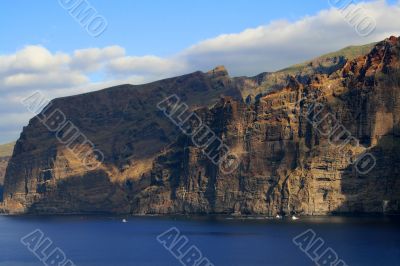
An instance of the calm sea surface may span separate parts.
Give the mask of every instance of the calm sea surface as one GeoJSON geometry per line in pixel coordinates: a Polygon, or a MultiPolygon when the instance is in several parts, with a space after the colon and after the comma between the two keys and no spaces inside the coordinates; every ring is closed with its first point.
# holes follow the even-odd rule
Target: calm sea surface
{"type": "MultiPolygon", "coordinates": [[[[187,246],[182,246],[182,251],[193,246],[197,247],[203,256],[215,265],[243,265],[247,266],[258,265],[315,265],[315,263],[292,242],[293,238],[310,228],[325,243],[319,252],[330,246],[347,265],[400,265],[400,218],[326,217],[303,218],[299,220],[237,219],[218,218],[130,217],[125,224],[121,218],[100,216],[46,217],[18,217],[0,216],[0,266],[29,265],[45,265],[19,241],[24,236],[38,229],[54,243],[47,251],[51,251],[58,247],[65,252],[66,256],[77,265],[91,265],[95,266],[112,265],[183,265],[164,246],[157,241],[157,236],[174,226],[179,231],[181,236],[186,236],[188,240],[187,246]]],[[[171,231],[173,236],[177,231],[171,231]]]]}

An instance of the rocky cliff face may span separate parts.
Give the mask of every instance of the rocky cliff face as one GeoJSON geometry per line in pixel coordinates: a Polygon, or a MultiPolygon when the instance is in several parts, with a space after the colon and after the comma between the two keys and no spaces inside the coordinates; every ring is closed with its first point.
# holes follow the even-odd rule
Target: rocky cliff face
{"type": "Polygon", "coordinates": [[[11,157],[13,149],[15,143],[10,143],[6,144],[0,145],[0,198],[2,198],[3,188],[4,182],[4,178],[6,173],[6,169],[9,161],[11,157]]]}
{"type": "Polygon", "coordinates": [[[328,214],[338,212],[398,213],[400,209],[399,155],[400,76],[399,71],[400,39],[392,37],[375,46],[367,55],[351,60],[340,58],[325,61],[315,66],[311,65],[294,75],[285,75],[281,73],[265,73],[252,78],[230,78],[224,68],[220,67],[207,73],[198,72],[141,86],[124,85],[88,94],[54,100],[46,112],[50,112],[57,108],[93,142],[96,148],[104,152],[104,160],[97,169],[89,170],[35,117],[25,128],[18,141],[6,175],[4,198],[5,209],[12,212],[55,213],[87,213],[102,212],[143,214],[206,213],[275,215],[292,213],[309,215],[328,214]],[[231,172],[224,172],[206,156],[203,148],[196,146],[188,135],[182,133],[157,107],[157,103],[174,93],[187,104],[238,159],[238,167],[231,172]]]}
{"type": "Polygon", "coordinates": [[[10,157],[0,157],[0,197],[2,197],[3,192],[4,178],[6,171],[6,170],[10,157]]]}

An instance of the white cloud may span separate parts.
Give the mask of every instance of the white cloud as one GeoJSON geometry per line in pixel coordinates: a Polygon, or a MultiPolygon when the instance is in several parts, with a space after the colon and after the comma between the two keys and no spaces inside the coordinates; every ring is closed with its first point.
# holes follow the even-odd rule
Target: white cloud
{"type": "Polygon", "coordinates": [[[178,58],[174,59],[162,58],[155,56],[149,56],[135,57],[129,56],[115,59],[110,62],[108,66],[109,71],[115,74],[133,73],[145,75],[155,75],[153,74],[165,75],[165,73],[176,73],[187,70],[187,66],[178,58]]]}
{"type": "Polygon", "coordinates": [[[381,40],[392,35],[400,35],[400,3],[390,6],[384,1],[375,1],[377,2],[361,3],[355,7],[361,8],[364,15],[375,19],[377,27],[369,36],[365,37],[358,35],[354,27],[345,20],[345,13],[333,8],[324,10],[313,16],[309,16],[292,23],[285,21],[276,21],[269,24],[235,34],[224,34],[194,45],[182,52],[181,57],[185,58],[187,64],[205,70],[219,64],[224,64],[233,75],[254,75],[263,71],[273,71],[297,63],[301,62],[325,53],[337,50],[349,45],[368,43],[381,40]]]}
{"type": "Polygon", "coordinates": [[[274,71],[350,45],[364,44],[381,40],[392,35],[400,35],[400,2],[394,5],[389,5],[385,1],[379,0],[373,2],[361,3],[351,6],[344,11],[333,8],[321,11],[313,16],[307,16],[295,22],[289,22],[284,20],[274,21],[267,25],[247,29],[239,33],[225,34],[200,42],[168,58],[162,58],[154,56],[134,57],[122,57],[111,61],[108,67],[112,74],[131,74],[142,75],[147,78],[154,77],[176,75],[198,70],[206,71],[218,65],[225,65],[230,73],[235,76],[242,75],[254,75],[266,71],[274,71]],[[376,28],[371,34],[365,37],[359,35],[356,31],[355,26],[362,19],[347,13],[354,8],[361,10],[360,14],[365,17],[373,18],[376,22],[376,28]],[[353,24],[347,22],[353,18],[353,24]]]}
{"type": "Polygon", "coordinates": [[[61,72],[49,72],[51,73],[34,74],[18,73],[20,74],[11,75],[4,78],[3,85],[8,88],[14,88],[19,87],[26,88],[32,86],[43,89],[48,88],[55,88],[59,87],[72,86],[85,83],[89,80],[87,77],[77,72],[69,72],[65,73],[61,72]]]}
{"type": "Polygon", "coordinates": [[[14,126],[7,129],[10,133],[22,128],[24,117],[17,114],[26,113],[16,100],[26,97],[31,91],[42,90],[50,98],[59,97],[91,91],[124,83],[138,84],[199,70],[206,71],[218,65],[225,65],[232,76],[253,75],[266,71],[272,71],[313,58],[321,54],[337,50],[349,45],[363,44],[381,40],[392,35],[400,35],[400,1],[392,6],[381,0],[372,2],[360,3],[355,6],[362,9],[364,14],[376,20],[376,29],[368,37],[362,37],[357,34],[353,26],[346,22],[343,12],[333,8],[323,10],[312,16],[307,16],[295,22],[280,20],[254,28],[250,28],[238,33],[225,34],[205,40],[168,57],[127,55],[125,49],[117,45],[100,48],[79,49],[69,54],[61,52],[52,52],[42,46],[30,45],[12,54],[0,55],[0,110],[3,118],[0,122],[0,130],[3,136],[4,122],[15,121],[14,126]]]}
{"type": "Polygon", "coordinates": [[[69,56],[63,53],[59,53],[51,54],[45,47],[39,46],[30,45],[18,51],[14,54],[10,55],[4,55],[0,56],[0,75],[3,75],[19,73],[39,73],[47,71],[61,66],[68,63],[70,59],[69,56]]]}
{"type": "Polygon", "coordinates": [[[119,46],[115,45],[99,49],[101,48],[95,48],[83,49],[74,51],[71,64],[72,68],[88,71],[93,71],[97,70],[102,67],[104,63],[110,60],[117,58],[124,57],[125,55],[125,49],[119,46]]]}
{"type": "Polygon", "coordinates": [[[21,124],[25,123],[31,118],[34,116],[33,114],[27,111],[26,112],[16,113],[11,113],[6,115],[8,116],[0,116],[0,127],[3,128],[9,127],[14,125],[17,124],[21,124]]]}

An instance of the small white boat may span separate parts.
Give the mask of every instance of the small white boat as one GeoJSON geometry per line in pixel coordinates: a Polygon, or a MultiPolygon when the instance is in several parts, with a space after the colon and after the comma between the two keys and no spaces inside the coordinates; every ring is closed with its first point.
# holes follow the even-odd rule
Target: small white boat
{"type": "Polygon", "coordinates": [[[292,220],[298,220],[299,218],[294,215],[292,215],[291,219],[292,217],[292,220]]]}
{"type": "Polygon", "coordinates": [[[277,219],[281,219],[282,217],[281,216],[277,214],[275,218],[277,219]]]}
{"type": "Polygon", "coordinates": [[[127,220],[125,219],[122,220],[123,223],[127,223],[127,220]]]}

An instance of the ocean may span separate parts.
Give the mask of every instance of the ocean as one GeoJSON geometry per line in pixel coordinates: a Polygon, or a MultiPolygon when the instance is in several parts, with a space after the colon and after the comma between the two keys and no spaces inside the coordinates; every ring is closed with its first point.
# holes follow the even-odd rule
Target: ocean
{"type": "Polygon", "coordinates": [[[284,219],[263,219],[255,217],[245,219],[221,217],[125,217],[91,216],[47,216],[43,217],[27,216],[0,216],[0,266],[53,265],[85,265],[101,266],[106,265],[142,265],[146,266],[161,265],[224,265],[228,266],[243,265],[247,266],[270,265],[312,265],[328,263],[330,259],[348,265],[400,265],[400,219],[393,217],[302,217],[298,220],[284,219]]]}

